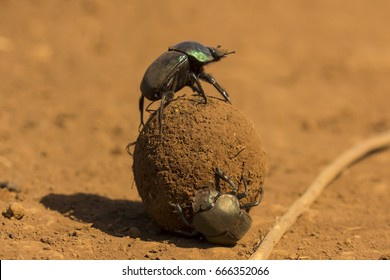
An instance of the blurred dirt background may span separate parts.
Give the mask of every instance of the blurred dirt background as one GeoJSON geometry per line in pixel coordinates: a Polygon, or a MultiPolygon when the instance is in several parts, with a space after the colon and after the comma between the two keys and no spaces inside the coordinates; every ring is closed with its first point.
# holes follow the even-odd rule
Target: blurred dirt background
{"type": "MultiPolygon", "coordinates": [[[[388,1],[286,1],[166,1],[40,0],[22,1],[0,0],[0,211],[0,259],[247,259],[273,223],[307,187],[321,170],[344,150],[363,139],[390,128],[390,34],[388,30],[390,22],[388,1]],[[131,170],[132,160],[125,151],[126,144],[138,136],[139,114],[138,110],[139,84],[148,65],[170,45],[185,40],[195,40],[207,45],[235,49],[238,53],[206,68],[229,92],[234,106],[252,120],[264,143],[268,156],[268,174],[263,202],[251,212],[254,223],[249,233],[233,248],[214,246],[202,240],[186,238],[159,230],[145,213],[135,187],[131,170]]],[[[271,255],[271,259],[390,259],[390,193],[389,150],[367,157],[350,168],[324,191],[321,197],[286,234],[271,255]]],[[[214,87],[203,84],[208,95],[219,96],[214,87]]]]}

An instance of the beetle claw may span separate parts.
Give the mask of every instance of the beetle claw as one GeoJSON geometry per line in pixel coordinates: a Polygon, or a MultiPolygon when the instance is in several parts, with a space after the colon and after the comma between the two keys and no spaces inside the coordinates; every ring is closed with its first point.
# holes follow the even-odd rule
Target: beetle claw
{"type": "Polygon", "coordinates": [[[131,156],[133,156],[133,154],[130,150],[130,147],[134,146],[136,143],[136,141],[132,142],[131,142],[127,144],[126,149],[127,153],[131,156]]]}

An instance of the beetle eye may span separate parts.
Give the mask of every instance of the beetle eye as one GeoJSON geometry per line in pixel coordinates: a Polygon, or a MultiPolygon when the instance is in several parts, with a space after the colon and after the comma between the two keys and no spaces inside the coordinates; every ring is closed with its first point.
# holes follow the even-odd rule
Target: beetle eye
{"type": "Polygon", "coordinates": [[[211,53],[214,58],[218,58],[224,55],[218,51],[220,50],[213,48],[209,48],[209,49],[211,53]]]}

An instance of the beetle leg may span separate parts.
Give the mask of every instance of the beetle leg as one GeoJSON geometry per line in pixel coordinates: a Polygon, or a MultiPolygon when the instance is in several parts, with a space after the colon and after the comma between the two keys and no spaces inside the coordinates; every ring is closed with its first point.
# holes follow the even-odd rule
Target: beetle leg
{"type": "Polygon", "coordinates": [[[219,180],[221,179],[228,183],[232,188],[235,194],[236,192],[237,194],[237,188],[236,186],[231,179],[228,178],[219,168],[220,167],[216,167],[215,169],[216,183],[216,184],[219,188],[219,180]]]}
{"type": "Polygon", "coordinates": [[[155,110],[148,108],[153,105],[155,101],[152,101],[152,102],[147,105],[149,106],[146,106],[145,111],[147,111],[149,113],[153,113],[155,110]]]}
{"type": "Polygon", "coordinates": [[[166,103],[172,100],[174,92],[172,91],[166,91],[168,92],[164,92],[161,96],[161,101],[158,114],[159,129],[160,137],[162,134],[162,123],[163,113],[163,109],[166,103]]]}
{"type": "Polygon", "coordinates": [[[139,104],[140,116],[141,122],[139,126],[139,132],[141,129],[144,125],[143,115],[144,107],[144,97],[142,94],[139,100],[139,104]]]}
{"type": "Polygon", "coordinates": [[[174,212],[178,213],[179,216],[184,225],[188,227],[193,228],[192,226],[185,217],[181,207],[178,203],[170,203],[172,202],[168,203],[175,208],[175,211],[174,212]]]}
{"type": "Polygon", "coordinates": [[[201,79],[213,85],[221,94],[225,99],[227,102],[231,104],[230,98],[228,94],[217,82],[213,76],[207,73],[202,72],[197,76],[201,79]]]}
{"type": "Polygon", "coordinates": [[[239,200],[246,197],[248,193],[248,188],[244,175],[242,175],[238,186],[240,186],[241,182],[243,182],[245,189],[244,193],[239,193],[236,195],[238,199],[239,200]]]}
{"type": "Polygon", "coordinates": [[[189,232],[182,230],[175,229],[174,232],[179,234],[187,236],[192,237],[198,234],[199,232],[197,230],[193,229],[193,231],[189,232]]]}
{"type": "Polygon", "coordinates": [[[204,100],[204,104],[207,104],[207,98],[205,93],[198,78],[194,72],[190,72],[191,88],[196,92],[203,97],[204,100]],[[197,88],[193,86],[194,82],[196,84],[197,88]]]}
{"type": "Polygon", "coordinates": [[[131,142],[127,144],[126,149],[127,153],[131,156],[133,156],[133,152],[131,152],[130,147],[134,146],[136,143],[136,141],[132,142],[131,142]]]}
{"type": "Polygon", "coordinates": [[[189,81],[188,86],[195,92],[199,95],[202,94],[200,93],[203,89],[200,84],[199,80],[197,78],[195,73],[191,72],[189,74],[189,81]]]}
{"type": "Polygon", "coordinates": [[[243,209],[248,209],[253,207],[259,205],[263,198],[264,192],[263,188],[261,187],[259,191],[259,197],[256,201],[252,202],[246,204],[241,206],[240,208],[243,209]]]}
{"type": "MultiPolygon", "coordinates": [[[[178,213],[179,216],[184,225],[190,228],[193,228],[192,226],[185,217],[183,212],[182,209],[178,203],[173,203],[169,202],[169,204],[175,208],[175,210],[174,212],[178,213]]],[[[190,232],[189,232],[181,230],[174,230],[174,232],[184,235],[189,236],[194,236],[198,234],[199,232],[195,229],[192,230],[194,231],[190,232]]]]}
{"type": "MultiPolygon", "coordinates": [[[[139,100],[139,108],[141,117],[141,121],[138,129],[140,132],[142,128],[145,124],[144,123],[144,117],[143,119],[144,113],[144,98],[142,95],[139,100]]],[[[148,108],[156,101],[153,101],[147,105],[145,109],[148,113],[151,113],[155,111],[155,110],[148,108]]]]}

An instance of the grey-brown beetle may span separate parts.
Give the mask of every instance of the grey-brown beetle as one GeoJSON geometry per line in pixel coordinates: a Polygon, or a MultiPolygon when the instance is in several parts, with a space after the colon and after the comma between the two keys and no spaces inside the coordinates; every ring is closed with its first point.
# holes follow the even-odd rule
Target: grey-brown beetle
{"type": "Polygon", "coordinates": [[[255,201],[240,206],[239,200],[247,196],[247,187],[245,178],[242,175],[241,180],[244,184],[245,188],[245,193],[238,193],[238,189],[234,183],[218,168],[215,169],[217,190],[207,190],[199,192],[195,197],[192,206],[194,213],[192,223],[188,222],[183,213],[181,206],[178,204],[171,203],[185,226],[195,229],[190,234],[183,231],[176,231],[187,235],[193,235],[200,233],[204,235],[209,242],[227,246],[235,245],[245,234],[249,229],[252,223],[251,218],[246,210],[258,205],[261,201],[264,193],[261,187],[259,191],[259,198],[255,201]],[[219,184],[220,178],[228,183],[233,190],[231,193],[221,194],[219,184]]]}
{"type": "Polygon", "coordinates": [[[217,82],[210,74],[204,72],[204,66],[210,63],[217,61],[236,51],[229,52],[218,48],[207,47],[197,42],[191,41],[185,41],[172,46],[165,52],[158,57],[147,69],[145,73],[140,86],[141,94],[139,101],[139,107],[141,118],[141,122],[140,127],[144,125],[143,117],[144,103],[144,98],[153,101],[161,100],[158,117],[161,135],[162,123],[162,114],[164,105],[173,98],[174,93],[186,86],[188,86],[195,92],[202,96],[206,104],[207,98],[199,80],[203,80],[213,85],[223,96],[226,101],[230,103],[230,99],[228,94],[217,82]]]}

